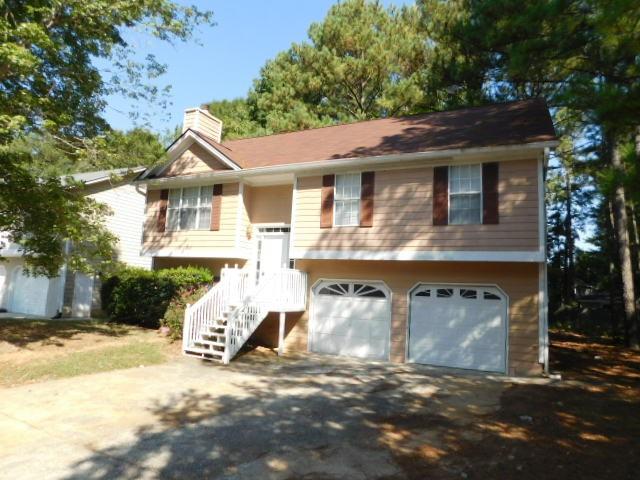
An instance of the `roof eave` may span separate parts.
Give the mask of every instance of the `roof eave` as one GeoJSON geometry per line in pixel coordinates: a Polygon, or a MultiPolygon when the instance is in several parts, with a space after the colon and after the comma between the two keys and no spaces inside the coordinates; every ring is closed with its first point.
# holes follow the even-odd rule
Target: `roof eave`
{"type": "Polygon", "coordinates": [[[141,178],[137,181],[143,181],[152,185],[161,185],[167,183],[174,183],[182,181],[198,181],[210,179],[232,180],[261,175],[290,173],[297,174],[307,172],[309,173],[353,167],[361,167],[421,160],[435,160],[454,157],[465,157],[495,153],[507,153],[511,151],[542,150],[556,147],[560,143],[556,140],[549,140],[522,144],[485,147],[464,148],[440,150],[362,157],[355,157],[340,159],[327,159],[318,161],[268,166],[230,171],[220,171],[174,177],[146,178],[141,178]]]}

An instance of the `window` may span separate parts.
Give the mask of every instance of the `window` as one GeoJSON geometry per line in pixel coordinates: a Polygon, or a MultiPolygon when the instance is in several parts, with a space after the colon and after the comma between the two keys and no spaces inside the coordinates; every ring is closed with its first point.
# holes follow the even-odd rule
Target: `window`
{"type": "Polygon", "coordinates": [[[383,298],[387,298],[387,293],[379,286],[374,284],[352,283],[326,283],[318,290],[318,294],[322,295],[337,296],[383,298]]]}
{"type": "Polygon", "coordinates": [[[484,299],[487,300],[500,300],[501,298],[497,295],[493,293],[485,291],[484,294],[484,299]]]}
{"type": "Polygon", "coordinates": [[[480,164],[471,165],[451,166],[449,170],[449,224],[477,224],[482,223],[481,214],[482,209],[481,204],[482,191],[481,168],[480,164]]]}
{"type": "Polygon", "coordinates": [[[477,291],[472,289],[466,289],[462,288],[461,290],[460,288],[460,295],[462,298],[469,299],[476,299],[477,297],[477,291]]]}
{"type": "Polygon", "coordinates": [[[355,295],[361,297],[369,297],[382,298],[386,298],[386,294],[380,289],[373,285],[361,284],[354,284],[353,287],[355,295]]]}
{"type": "Polygon", "coordinates": [[[323,295],[342,296],[347,295],[349,291],[349,284],[329,284],[320,289],[318,293],[323,295]]]}
{"type": "Polygon", "coordinates": [[[360,173],[355,174],[335,175],[335,197],[334,202],[335,206],[334,221],[334,226],[355,226],[359,225],[360,195],[361,184],[360,173]]]}
{"type": "Polygon", "coordinates": [[[203,186],[201,187],[192,187],[177,189],[170,189],[169,194],[167,222],[168,230],[174,231],[179,230],[207,230],[210,228],[211,216],[211,208],[213,192],[213,186],[203,186]]]}
{"type": "Polygon", "coordinates": [[[437,298],[449,298],[453,296],[453,289],[449,288],[439,288],[441,289],[437,289],[437,298]]]}

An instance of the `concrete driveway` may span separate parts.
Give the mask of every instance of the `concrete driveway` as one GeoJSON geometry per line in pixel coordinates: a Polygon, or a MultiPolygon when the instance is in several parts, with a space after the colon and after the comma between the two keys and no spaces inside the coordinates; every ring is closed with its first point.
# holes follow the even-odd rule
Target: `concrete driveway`
{"type": "Polygon", "coordinates": [[[183,357],[164,365],[103,373],[0,390],[0,478],[26,478],[105,479],[116,478],[186,478],[335,479],[424,478],[411,459],[439,460],[455,453],[457,441],[479,441],[478,429],[467,427],[498,408],[500,395],[506,385],[505,379],[415,366],[371,363],[317,356],[280,357],[253,351],[226,367],[183,357]]]}

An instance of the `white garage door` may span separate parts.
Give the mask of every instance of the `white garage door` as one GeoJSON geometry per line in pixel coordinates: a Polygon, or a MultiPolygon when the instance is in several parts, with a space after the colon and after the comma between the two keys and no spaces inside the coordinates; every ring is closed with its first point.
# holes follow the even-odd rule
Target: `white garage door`
{"type": "Polygon", "coordinates": [[[391,309],[390,295],[388,289],[381,283],[347,282],[337,280],[323,282],[315,287],[313,296],[312,317],[310,325],[310,350],[315,352],[336,355],[341,355],[372,359],[389,360],[389,344],[391,309]]]}
{"type": "Polygon", "coordinates": [[[409,337],[409,360],[414,362],[442,366],[498,372],[506,372],[506,355],[507,301],[504,294],[495,287],[483,286],[425,285],[415,288],[411,294],[409,337]]]}
{"type": "Polygon", "coordinates": [[[41,276],[30,276],[24,273],[22,267],[17,267],[13,273],[11,292],[11,299],[9,303],[9,311],[19,313],[35,315],[46,315],[47,296],[50,281],[47,277],[41,276]]]}

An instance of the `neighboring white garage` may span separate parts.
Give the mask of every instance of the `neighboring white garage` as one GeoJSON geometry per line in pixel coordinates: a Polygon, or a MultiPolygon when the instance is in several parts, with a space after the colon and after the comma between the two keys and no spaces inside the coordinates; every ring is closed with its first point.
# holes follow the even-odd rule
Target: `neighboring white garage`
{"type": "Polygon", "coordinates": [[[19,266],[14,269],[11,285],[11,294],[9,302],[9,311],[18,313],[43,316],[47,314],[47,302],[50,284],[49,278],[42,276],[30,276],[25,273],[22,266],[19,266]]]}
{"type": "Polygon", "coordinates": [[[410,299],[409,342],[408,360],[412,362],[442,366],[505,373],[507,358],[507,315],[508,303],[506,295],[496,287],[477,285],[444,285],[422,284],[411,290],[410,299]]]}
{"type": "Polygon", "coordinates": [[[311,318],[309,332],[310,351],[319,353],[349,356],[380,360],[389,360],[391,313],[391,297],[389,289],[382,282],[355,282],[339,280],[321,281],[313,290],[311,318]]]}

